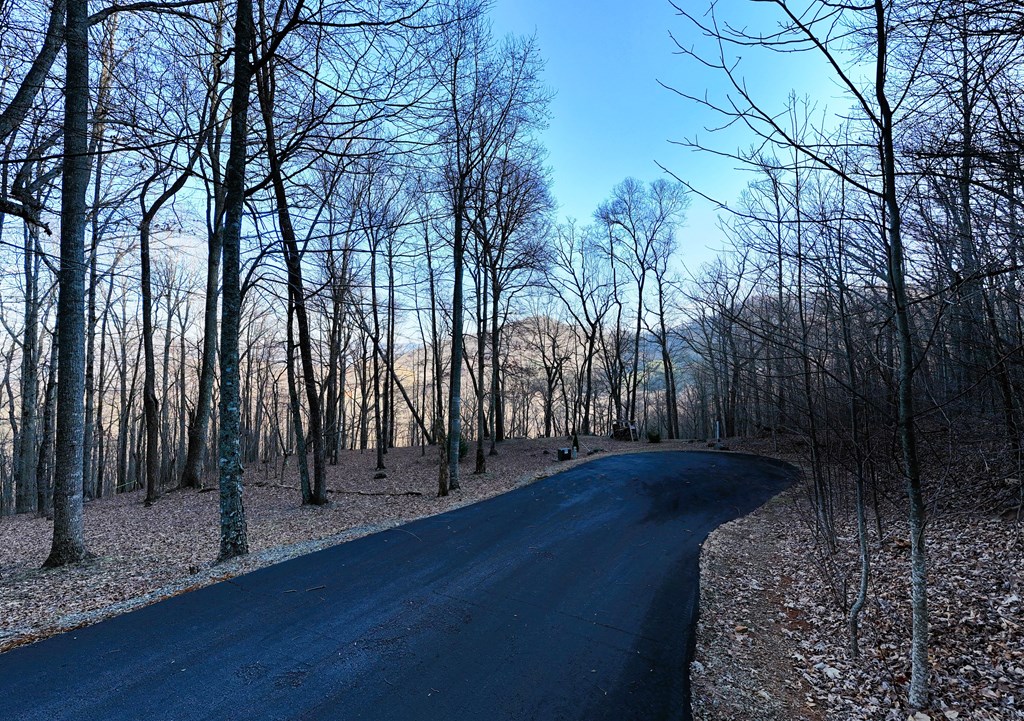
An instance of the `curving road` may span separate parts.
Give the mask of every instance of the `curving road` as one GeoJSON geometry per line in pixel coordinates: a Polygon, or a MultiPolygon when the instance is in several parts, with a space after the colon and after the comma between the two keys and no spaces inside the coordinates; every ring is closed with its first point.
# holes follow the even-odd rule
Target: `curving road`
{"type": "Polygon", "coordinates": [[[769,460],[734,454],[668,452],[606,457],[497,498],[298,558],[82,629],[0,655],[0,717],[14,721],[247,719],[514,720],[690,719],[685,668],[691,650],[701,541],[720,523],[751,511],[793,481],[792,468],[769,460]]]}

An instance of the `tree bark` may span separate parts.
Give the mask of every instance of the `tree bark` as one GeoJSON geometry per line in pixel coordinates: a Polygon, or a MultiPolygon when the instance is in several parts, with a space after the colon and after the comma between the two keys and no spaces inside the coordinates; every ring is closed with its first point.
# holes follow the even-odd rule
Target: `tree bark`
{"type": "Polygon", "coordinates": [[[151,282],[150,233],[151,216],[147,214],[140,225],[140,257],[144,366],[144,378],[143,401],[146,431],[145,482],[146,494],[144,504],[148,507],[157,501],[160,495],[158,483],[159,475],[159,435],[160,427],[158,403],[156,395],[156,375],[153,336],[153,306],[151,282]]]}
{"type": "Polygon", "coordinates": [[[478,277],[482,278],[483,289],[477,288],[477,352],[478,356],[477,369],[478,376],[477,389],[477,434],[475,468],[473,473],[478,474],[486,473],[486,457],[484,451],[484,440],[487,430],[485,404],[485,355],[487,326],[486,309],[488,304],[487,300],[487,287],[488,275],[481,266],[478,270],[478,277]]]}
{"type": "Polygon", "coordinates": [[[379,341],[381,336],[377,289],[377,240],[372,238],[370,252],[370,276],[371,310],[373,326],[371,336],[374,347],[372,363],[373,369],[373,382],[374,416],[376,443],[376,470],[385,470],[384,452],[387,444],[386,437],[386,420],[387,406],[386,399],[382,399],[380,372],[380,352],[379,341]]]}
{"type": "Polygon", "coordinates": [[[286,335],[287,350],[286,359],[286,370],[290,412],[296,447],[295,450],[297,458],[300,478],[300,486],[303,504],[307,505],[313,503],[313,498],[309,475],[306,440],[301,417],[301,409],[296,380],[294,351],[295,347],[294,336],[294,300],[289,288],[289,302],[286,335]]]}
{"type": "MultiPolygon", "coordinates": [[[[169,274],[166,292],[166,314],[164,330],[161,376],[161,398],[159,432],[160,430],[160,439],[159,487],[162,491],[170,474],[171,455],[173,446],[172,428],[169,420],[170,406],[169,400],[170,374],[170,354],[172,338],[171,331],[173,316],[177,309],[180,299],[171,298],[173,276],[169,274]]],[[[185,413],[183,407],[179,413],[185,413]]]]}
{"type": "Polygon", "coordinates": [[[37,510],[37,425],[39,344],[38,339],[38,226],[26,222],[24,252],[25,294],[24,331],[22,339],[21,398],[21,439],[18,458],[16,508],[17,513],[33,512],[37,510]]]}
{"type": "Polygon", "coordinates": [[[46,386],[39,458],[37,466],[36,486],[38,499],[37,506],[39,513],[47,518],[53,518],[53,500],[52,475],[54,448],[55,422],[54,416],[56,403],[57,373],[56,358],[51,350],[51,361],[46,386]]]}
{"type": "Polygon", "coordinates": [[[180,485],[187,488],[201,488],[203,484],[203,471],[210,415],[212,407],[215,372],[214,368],[217,358],[217,322],[219,279],[221,252],[221,231],[217,228],[208,236],[208,256],[204,319],[203,347],[197,393],[196,408],[190,423],[188,433],[188,446],[180,485]]]}
{"type": "Polygon", "coordinates": [[[100,329],[99,380],[97,395],[95,428],[93,438],[97,449],[95,468],[95,484],[97,497],[101,497],[105,491],[105,478],[107,441],[104,431],[104,396],[107,385],[106,370],[107,356],[106,351],[108,322],[110,315],[111,300],[113,289],[113,277],[111,276],[108,286],[100,329]]]}
{"type": "Polygon", "coordinates": [[[89,181],[88,132],[89,95],[88,0],[68,0],[65,29],[66,59],[65,103],[58,314],[61,320],[58,326],[58,376],[54,492],[54,527],[51,551],[43,566],[52,567],[81,562],[88,557],[84,539],[82,482],[83,464],[82,450],[85,343],[85,267],[84,248],[86,192],[89,181]]]}
{"type": "Polygon", "coordinates": [[[453,285],[451,358],[449,380],[448,426],[448,458],[449,490],[460,490],[459,469],[459,456],[461,433],[461,361],[464,346],[463,327],[463,307],[464,243],[465,187],[466,181],[461,178],[455,191],[453,253],[454,278],[453,285]]]}
{"type": "Polygon", "coordinates": [[[240,268],[240,243],[245,195],[246,142],[248,138],[247,118],[252,72],[250,53],[255,42],[252,0],[237,0],[234,48],[234,70],[229,157],[225,173],[226,211],[222,251],[222,306],[220,372],[219,486],[220,494],[220,548],[218,562],[248,553],[247,526],[242,498],[243,488],[243,471],[240,455],[239,333],[242,298],[239,280],[240,268]]]}
{"type": "Polygon", "coordinates": [[[489,455],[493,456],[498,455],[496,444],[501,441],[505,440],[505,432],[504,411],[499,392],[501,386],[500,381],[500,361],[499,350],[500,328],[498,320],[499,310],[499,291],[494,286],[494,281],[492,277],[491,332],[491,372],[490,405],[492,429],[489,455]]]}

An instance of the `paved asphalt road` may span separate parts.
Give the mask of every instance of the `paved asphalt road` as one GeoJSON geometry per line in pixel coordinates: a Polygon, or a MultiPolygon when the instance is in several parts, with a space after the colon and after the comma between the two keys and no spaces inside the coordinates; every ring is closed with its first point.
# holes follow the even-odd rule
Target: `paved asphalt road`
{"type": "Polygon", "coordinates": [[[82,629],[0,655],[0,718],[12,721],[78,719],[93,721],[220,719],[541,720],[689,719],[687,664],[692,645],[700,542],[718,524],[754,509],[791,482],[792,470],[781,464],[744,455],[672,452],[606,457],[497,498],[298,558],[82,629]]]}

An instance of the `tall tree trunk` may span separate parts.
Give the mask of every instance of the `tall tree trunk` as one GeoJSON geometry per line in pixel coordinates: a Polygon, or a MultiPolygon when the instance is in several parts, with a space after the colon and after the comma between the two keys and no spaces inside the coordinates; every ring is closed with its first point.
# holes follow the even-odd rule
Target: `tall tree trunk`
{"type": "Polygon", "coordinates": [[[464,338],[463,333],[463,304],[464,244],[465,186],[467,182],[463,179],[456,190],[453,248],[454,279],[453,284],[451,358],[450,366],[448,416],[448,445],[449,489],[460,490],[459,457],[461,433],[461,359],[463,355],[464,338]]]}
{"type": "MultiPolygon", "coordinates": [[[[208,219],[207,242],[208,250],[203,332],[203,344],[195,410],[189,424],[187,449],[180,484],[183,488],[202,488],[206,461],[208,437],[213,401],[218,329],[217,319],[224,204],[224,188],[220,170],[219,158],[224,126],[223,121],[214,124],[218,102],[211,109],[211,132],[205,137],[212,176],[212,210],[207,206],[208,219]]],[[[222,47],[223,38],[220,23],[218,23],[213,45],[215,50],[214,58],[222,47]]],[[[221,79],[221,63],[213,63],[212,87],[216,87],[221,79]]],[[[225,0],[218,0],[218,18],[225,7],[225,0]]]]}
{"type": "Polygon", "coordinates": [[[917,445],[913,388],[915,361],[913,331],[910,319],[899,198],[896,180],[896,171],[893,114],[885,89],[888,55],[886,4],[883,0],[874,0],[877,46],[875,88],[879,109],[881,154],[884,188],[883,197],[888,215],[888,277],[894,303],[899,352],[898,379],[898,428],[909,501],[912,622],[911,639],[911,675],[909,702],[912,707],[923,708],[928,704],[929,693],[928,643],[927,568],[925,542],[926,515],[917,445]]]}
{"type": "Polygon", "coordinates": [[[361,339],[361,356],[359,365],[356,371],[359,377],[360,387],[359,422],[359,447],[361,452],[367,450],[369,442],[370,384],[369,372],[368,368],[371,363],[369,352],[370,341],[368,337],[369,333],[364,327],[361,339]]]}
{"type": "Polygon", "coordinates": [[[187,355],[186,346],[187,330],[191,324],[191,306],[186,302],[184,312],[179,312],[179,343],[178,376],[177,380],[179,400],[177,441],[172,476],[179,476],[185,458],[188,420],[187,405],[186,359],[187,355]]]}
{"type": "MultiPolygon", "coordinates": [[[[850,656],[855,659],[859,656],[859,630],[860,616],[867,602],[870,576],[870,551],[866,518],[866,441],[861,431],[862,426],[858,379],[854,344],[851,326],[851,316],[847,304],[846,272],[844,266],[845,248],[843,243],[844,229],[840,224],[838,238],[836,283],[838,294],[838,303],[846,365],[847,379],[848,410],[850,426],[850,437],[854,454],[856,495],[855,502],[860,570],[858,587],[847,618],[850,638],[850,656]]],[[[843,201],[840,207],[845,207],[845,185],[843,201]]]]}
{"type": "Polygon", "coordinates": [[[103,145],[101,139],[96,142],[97,154],[94,182],[92,226],[89,260],[89,280],[87,304],[87,320],[86,324],[87,338],[85,376],[85,397],[83,447],[83,492],[86,498],[95,498],[99,495],[94,483],[93,454],[95,427],[94,419],[96,394],[94,369],[95,363],[96,298],[99,280],[98,271],[98,250],[100,231],[98,219],[103,160],[103,145]]]}
{"type": "Polygon", "coordinates": [[[491,442],[490,455],[497,455],[496,443],[505,440],[505,429],[504,408],[499,391],[501,386],[500,379],[500,370],[501,366],[499,352],[500,332],[499,319],[500,285],[492,276],[491,283],[491,294],[492,298],[491,313],[491,378],[490,401],[493,429],[491,436],[491,442]]]}
{"type": "Polygon", "coordinates": [[[680,437],[678,414],[678,405],[674,372],[669,343],[664,295],[664,291],[662,286],[663,278],[657,278],[658,301],[659,341],[661,349],[663,369],[666,391],[666,407],[667,437],[671,440],[680,437]]]}
{"type": "MultiPolygon", "coordinates": [[[[180,301],[172,301],[171,290],[169,286],[166,290],[166,315],[164,331],[161,377],[161,393],[160,422],[159,426],[160,436],[159,486],[162,491],[165,486],[171,471],[171,459],[173,444],[172,434],[173,430],[169,420],[170,405],[169,400],[170,374],[170,354],[172,337],[171,332],[172,319],[180,301]]],[[[185,413],[182,407],[180,414],[185,413]]]]}
{"type": "Polygon", "coordinates": [[[424,240],[427,264],[427,273],[430,304],[430,342],[434,381],[433,392],[433,435],[439,451],[438,490],[438,497],[447,496],[450,490],[449,483],[448,446],[444,418],[443,385],[443,364],[441,354],[441,345],[437,317],[438,310],[436,280],[434,274],[432,254],[426,225],[424,225],[424,240]]]}
{"type": "Polygon", "coordinates": [[[127,489],[127,436],[130,423],[130,416],[128,378],[126,300],[122,297],[121,304],[119,336],[119,347],[115,350],[118,361],[119,393],[119,405],[116,478],[115,483],[115,492],[121,492],[127,489]]]}
{"type": "Polygon", "coordinates": [[[200,488],[203,484],[203,473],[208,430],[212,405],[215,372],[214,368],[217,358],[217,321],[219,278],[221,254],[221,231],[216,229],[208,235],[208,255],[204,318],[203,347],[195,410],[190,423],[188,433],[188,446],[181,481],[182,486],[188,488],[200,488]]]}
{"type": "Polygon", "coordinates": [[[312,504],[313,498],[309,475],[306,441],[301,415],[301,409],[296,381],[294,352],[295,348],[294,335],[294,300],[289,288],[289,304],[286,337],[287,348],[286,363],[286,370],[290,409],[300,478],[300,486],[303,504],[312,504]]]}
{"type": "Polygon", "coordinates": [[[344,339],[339,353],[341,366],[339,384],[339,399],[338,406],[339,428],[338,432],[339,444],[339,449],[346,449],[350,427],[347,422],[346,415],[346,392],[348,376],[348,369],[349,359],[347,351],[351,341],[351,330],[346,330],[344,339]]]}
{"type": "Polygon", "coordinates": [[[487,299],[488,275],[482,267],[478,271],[478,277],[482,278],[483,289],[477,288],[477,352],[478,356],[477,369],[478,376],[477,389],[477,433],[475,474],[482,474],[486,472],[486,458],[484,452],[484,441],[487,431],[485,401],[485,357],[487,326],[486,309],[488,304],[487,299]]]}
{"type": "Polygon", "coordinates": [[[328,364],[328,373],[325,381],[326,393],[324,432],[326,441],[325,452],[328,462],[334,465],[338,464],[338,455],[340,438],[338,378],[341,359],[342,312],[343,298],[339,288],[340,282],[336,276],[337,270],[334,260],[333,248],[328,247],[327,266],[331,275],[330,281],[332,309],[329,333],[328,364]]]}
{"type": "MultiPolygon", "coordinates": [[[[397,374],[395,373],[396,347],[395,343],[397,302],[396,295],[394,237],[390,237],[388,241],[388,302],[387,345],[387,367],[389,372],[386,378],[386,395],[388,403],[387,445],[384,450],[395,447],[397,430],[397,413],[395,392],[398,385],[397,374]]],[[[409,403],[410,410],[415,414],[415,410],[406,394],[402,391],[403,395],[409,403]]]]}
{"type": "MultiPolygon", "coordinates": [[[[14,366],[13,360],[17,346],[13,343],[3,359],[4,374],[2,384],[7,395],[8,416],[13,438],[13,458],[18,459],[21,455],[20,423],[18,419],[17,406],[14,392],[11,386],[11,371],[14,366]]],[[[0,479],[0,516],[13,514],[15,508],[14,487],[15,477],[17,472],[15,467],[11,473],[4,473],[0,479]]],[[[12,465],[17,466],[17,460],[12,465]]]]}
{"type": "Polygon", "coordinates": [[[384,421],[382,416],[386,411],[386,403],[382,408],[382,399],[380,375],[380,354],[379,350],[380,328],[380,323],[377,299],[377,241],[373,238],[370,250],[370,276],[371,310],[373,326],[371,339],[374,346],[374,350],[372,362],[373,370],[373,397],[376,444],[376,470],[385,470],[384,453],[386,443],[384,421]]]}
{"type": "Polygon", "coordinates": [[[61,320],[58,326],[58,376],[54,492],[54,527],[51,551],[43,566],[52,567],[81,562],[88,557],[84,540],[82,483],[83,467],[82,447],[85,344],[85,265],[84,248],[86,192],[89,181],[88,132],[89,95],[88,0],[68,0],[65,29],[66,61],[65,103],[58,314],[61,320]]]}
{"type": "Polygon", "coordinates": [[[83,491],[86,498],[97,498],[100,494],[94,482],[95,474],[93,464],[95,424],[94,418],[96,394],[94,369],[95,364],[96,307],[99,277],[97,273],[98,252],[102,231],[100,216],[101,195],[104,164],[104,149],[106,122],[114,61],[114,43],[119,17],[115,14],[110,16],[104,24],[100,61],[99,85],[95,107],[92,143],[95,157],[95,170],[93,178],[93,203],[89,260],[89,276],[86,331],[87,335],[85,382],[85,413],[83,443],[83,491]]]}
{"type": "Polygon", "coordinates": [[[26,222],[24,256],[25,286],[25,307],[24,320],[25,324],[22,341],[21,396],[21,433],[20,454],[18,458],[17,479],[16,513],[34,512],[37,508],[37,425],[39,344],[38,339],[38,226],[26,222]]]}
{"type": "Polygon", "coordinates": [[[643,299],[646,277],[646,271],[643,267],[638,270],[640,274],[637,284],[638,295],[637,300],[637,316],[634,330],[632,366],[629,385],[627,392],[627,402],[629,416],[628,420],[632,421],[636,420],[639,382],[640,345],[642,329],[643,299]]]}
{"type": "Polygon", "coordinates": [[[36,485],[38,498],[37,505],[39,513],[47,518],[53,518],[53,499],[52,476],[54,448],[56,394],[57,384],[57,361],[54,346],[51,342],[51,359],[46,386],[42,427],[43,431],[40,446],[39,461],[37,467],[36,485]]]}
{"type": "Polygon", "coordinates": [[[258,95],[266,132],[267,156],[277,209],[278,220],[284,247],[290,292],[294,303],[303,380],[306,391],[309,433],[313,448],[313,485],[311,502],[316,505],[325,505],[327,501],[323,428],[323,419],[312,354],[312,342],[306,305],[300,253],[291,217],[280,156],[277,149],[273,117],[274,81],[272,64],[267,66],[257,77],[258,95]]]}
{"type": "MultiPolygon", "coordinates": [[[[434,384],[433,388],[435,435],[437,439],[436,423],[440,421],[444,426],[443,377],[443,364],[439,329],[437,320],[438,306],[437,292],[430,246],[425,230],[425,243],[428,278],[428,286],[430,305],[430,342],[434,384]]],[[[444,492],[439,495],[447,495],[448,487],[445,483],[444,492]]],[[[447,453],[446,446],[443,455],[447,453]]]]}
{"type": "Polygon", "coordinates": [[[247,117],[252,73],[250,53],[254,43],[253,9],[251,0],[237,0],[234,48],[234,70],[229,157],[225,173],[226,211],[223,239],[223,291],[220,354],[220,421],[219,438],[220,548],[218,562],[248,553],[247,526],[242,497],[243,488],[240,439],[239,333],[242,298],[239,280],[240,270],[240,243],[245,195],[246,142],[248,138],[247,117]]]}
{"type": "MultiPolygon", "coordinates": [[[[146,200],[149,181],[144,185],[139,198],[142,219],[140,223],[140,251],[144,360],[145,370],[143,399],[146,422],[146,506],[152,505],[160,497],[160,465],[159,446],[161,430],[161,421],[156,394],[156,375],[153,337],[154,329],[154,314],[151,282],[152,266],[150,248],[151,225],[159,210],[183,188],[189,177],[201,151],[203,140],[201,136],[187,165],[171,184],[146,208],[146,200]]],[[[168,288],[167,329],[165,341],[164,398],[166,403],[167,372],[167,359],[169,355],[171,313],[170,287],[168,288]]],[[[154,174],[149,182],[154,181],[159,177],[154,174]]]]}
{"type": "Polygon", "coordinates": [[[140,226],[140,249],[142,312],[144,363],[144,378],[143,401],[146,433],[145,474],[145,505],[150,506],[158,500],[160,493],[158,484],[159,476],[159,436],[160,428],[158,402],[156,395],[156,380],[155,357],[153,339],[153,305],[151,279],[150,230],[151,216],[145,216],[140,226]]]}

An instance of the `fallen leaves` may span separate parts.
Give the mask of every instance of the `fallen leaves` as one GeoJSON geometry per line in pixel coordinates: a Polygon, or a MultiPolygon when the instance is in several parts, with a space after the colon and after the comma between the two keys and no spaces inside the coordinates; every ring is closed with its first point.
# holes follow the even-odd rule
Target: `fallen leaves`
{"type": "Polygon", "coordinates": [[[1022,611],[1024,552],[1022,525],[994,513],[971,511],[950,504],[930,515],[926,539],[929,568],[931,707],[919,710],[908,708],[910,618],[907,528],[902,507],[884,508],[881,545],[872,520],[871,559],[872,571],[868,602],[861,619],[860,657],[850,659],[846,614],[839,601],[851,602],[859,573],[855,527],[843,519],[837,523],[838,548],[824,563],[809,526],[804,494],[795,489],[747,517],[721,527],[708,538],[702,558],[701,612],[697,654],[702,670],[693,675],[694,718],[705,721],[817,718],[845,721],[1024,721],[1024,617],[1022,611]],[[786,710],[755,708],[759,689],[790,704],[786,710]],[[759,629],[756,635],[737,632],[740,625],[759,629]]]}
{"type": "Polygon", "coordinates": [[[818,721],[824,717],[814,701],[805,698],[810,686],[794,669],[806,659],[799,653],[796,640],[786,634],[786,625],[793,620],[777,613],[784,596],[780,591],[792,587],[793,581],[783,546],[784,535],[775,528],[778,507],[791,504],[789,492],[769,502],[770,512],[759,511],[718,528],[704,543],[701,559],[700,614],[698,624],[696,657],[690,668],[693,716],[698,721],[818,721]]]}

